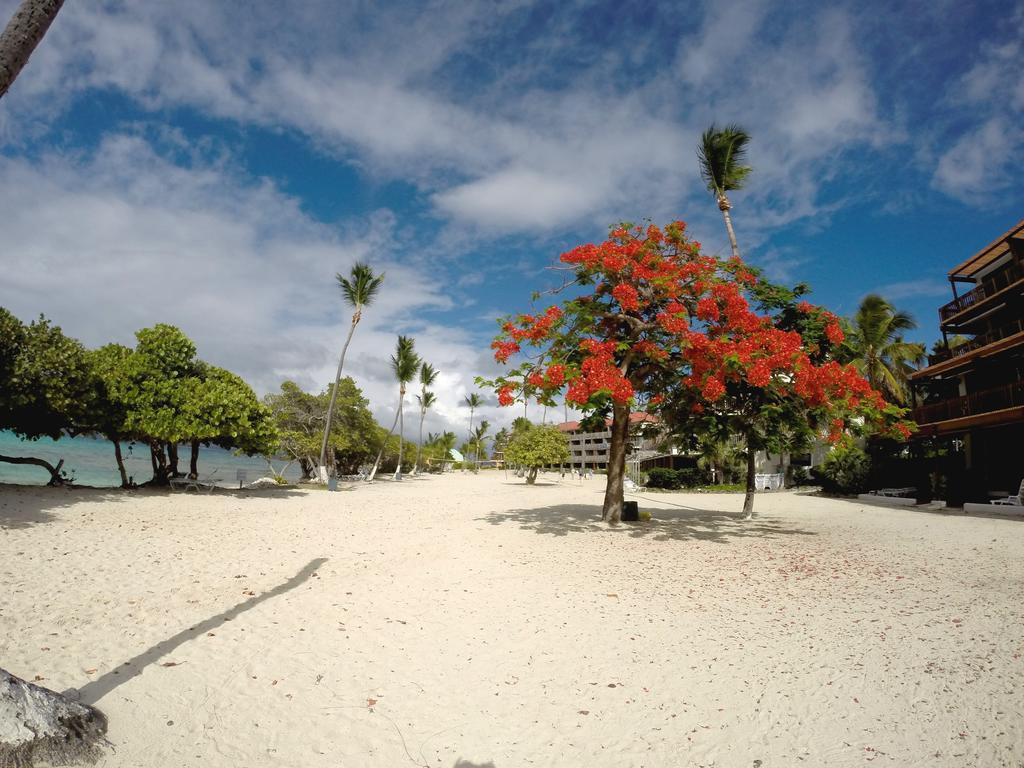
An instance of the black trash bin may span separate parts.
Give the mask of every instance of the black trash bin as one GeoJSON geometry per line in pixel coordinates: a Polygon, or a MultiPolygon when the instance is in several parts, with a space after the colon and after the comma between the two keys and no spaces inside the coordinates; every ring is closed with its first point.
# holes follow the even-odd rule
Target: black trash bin
{"type": "Polygon", "coordinates": [[[634,522],[639,521],[639,510],[637,501],[624,501],[621,521],[628,522],[634,522]]]}

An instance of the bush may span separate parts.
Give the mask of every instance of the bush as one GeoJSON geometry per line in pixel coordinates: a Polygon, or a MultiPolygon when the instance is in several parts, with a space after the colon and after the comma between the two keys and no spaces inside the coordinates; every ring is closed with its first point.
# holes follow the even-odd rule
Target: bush
{"type": "Polygon", "coordinates": [[[648,471],[648,476],[647,487],[664,489],[669,490],[680,488],[676,471],[670,468],[656,467],[648,471]]]}
{"type": "Polygon", "coordinates": [[[854,446],[836,446],[815,471],[816,478],[825,493],[849,495],[865,491],[871,467],[870,457],[861,449],[854,446]]]}
{"type": "Polygon", "coordinates": [[[804,466],[794,466],[792,469],[792,481],[795,486],[806,486],[811,484],[812,480],[811,473],[808,467],[804,466]]]}

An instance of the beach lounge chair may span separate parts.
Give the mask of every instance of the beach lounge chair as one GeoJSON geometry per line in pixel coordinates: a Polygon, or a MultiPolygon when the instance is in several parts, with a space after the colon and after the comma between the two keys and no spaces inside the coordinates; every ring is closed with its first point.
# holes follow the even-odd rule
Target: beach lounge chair
{"type": "Polygon", "coordinates": [[[212,493],[217,486],[216,483],[221,479],[215,476],[216,470],[215,468],[212,472],[206,475],[202,479],[185,477],[177,478],[172,478],[168,481],[173,492],[180,489],[186,492],[191,489],[197,492],[203,491],[207,493],[212,493]]]}
{"type": "Polygon", "coordinates": [[[1003,499],[999,499],[991,500],[990,503],[994,505],[1024,506],[1024,479],[1022,480],[1016,496],[1009,496],[1003,499]]]}

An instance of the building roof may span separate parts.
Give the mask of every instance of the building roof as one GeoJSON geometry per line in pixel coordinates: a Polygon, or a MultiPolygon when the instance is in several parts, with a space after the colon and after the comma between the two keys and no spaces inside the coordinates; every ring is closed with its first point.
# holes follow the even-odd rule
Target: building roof
{"type": "Polygon", "coordinates": [[[950,280],[972,281],[975,275],[989,265],[1007,253],[1009,249],[1008,241],[1015,237],[1024,237],[1024,218],[1006,233],[966,260],[951,270],[948,274],[950,280]]]}
{"type": "MultiPolygon", "coordinates": [[[[646,422],[651,423],[660,423],[660,419],[656,416],[646,412],[634,412],[630,414],[630,424],[632,425],[646,422]]],[[[580,421],[570,421],[556,425],[558,429],[564,432],[572,432],[577,431],[581,428],[580,421]]],[[[610,428],[612,421],[610,418],[606,420],[606,426],[610,428]]]]}

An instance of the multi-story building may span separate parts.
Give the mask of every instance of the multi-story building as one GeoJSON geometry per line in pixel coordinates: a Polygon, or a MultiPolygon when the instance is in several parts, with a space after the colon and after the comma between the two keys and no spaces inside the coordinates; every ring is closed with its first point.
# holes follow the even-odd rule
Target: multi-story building
{"type": "Polygon", "coordinates": [[[916,404],[912,415],[920,427],[916,437],[946,444],[960,466],[951,468],[965,476],[967,489],[956,500],[984,501],[985,491],[1015,493],[1024,475],[1024,219],[1006,233],[947,273],[954,298],[938,309],[944,347],[930,357],[927,366],[910,376],[916,404]],[[955,336],[960,343],[949,343],[955,336]]]}
{"type": "MultiPolygon", "coordinates": [[[[604,430],[596,432],[584,432],[579,421],[571,421],[557,425],[559,430],[567,434],[570,444],[570,464],[577,469],[603,470],[607,468],[611,436],[611,423],[609,419],[604,430]]],[[[645,469],[651,466],[674,466],[679,462],[675,457],[679,455],[670,449],[666,451],[660,449],[665,437],[659,421],[654,415],[643,412],[634,412],[630,416],[631,455],[644,462],[645,469]]]]}

